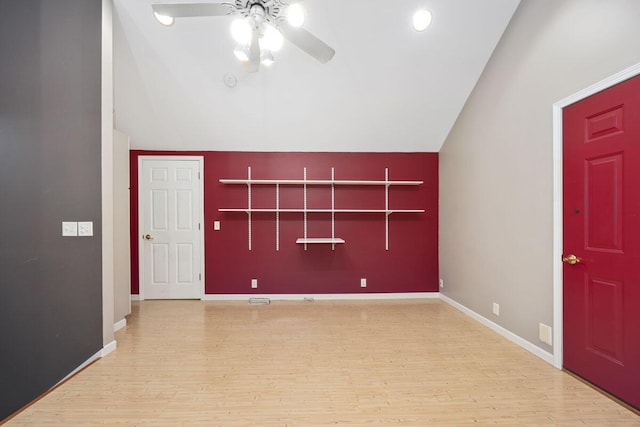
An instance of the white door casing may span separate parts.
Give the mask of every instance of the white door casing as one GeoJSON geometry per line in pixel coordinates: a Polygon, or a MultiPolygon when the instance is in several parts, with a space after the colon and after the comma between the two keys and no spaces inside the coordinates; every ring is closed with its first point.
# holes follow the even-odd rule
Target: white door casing
{"type": "Polygon", "coordinates": [[[139,233],[140,299],[201,299],[204,295],[204,243],[202,222],[203,218],[203,186],[202,182],[203,158],[194,156],[140,156],[139,161],[138,183],[139,193],[139,233]]]}

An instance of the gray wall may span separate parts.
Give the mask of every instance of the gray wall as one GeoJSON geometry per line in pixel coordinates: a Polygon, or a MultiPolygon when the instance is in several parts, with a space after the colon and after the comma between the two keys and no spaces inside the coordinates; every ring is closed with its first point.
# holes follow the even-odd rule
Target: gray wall
{"type": "Polygon", "coordinates": [[[44,392],[102,348],[101,215],[101,0],[22,0],[0,2],[0,420],[44,392]],[[62,220],[89,220],[94,222],[94,237],[75,238],[61,237],[62,220]]]}
{"type": "Polygon", "coordinates": [[[440,273],[445,282],[444,294],[547,351],[553,350],[538,340],[538,322],[553,325],[552,296],[552,104],[557,101],[640,61],[640,0],[523,0],[444,145],[440,155],[440,273]],[[492,302],[500,303],[500,317],[491,315],[492,302]]]}

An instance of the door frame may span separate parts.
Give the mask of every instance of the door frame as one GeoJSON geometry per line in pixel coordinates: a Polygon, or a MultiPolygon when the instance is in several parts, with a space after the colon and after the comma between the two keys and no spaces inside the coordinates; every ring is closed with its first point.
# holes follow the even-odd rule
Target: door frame
{"type": "Polygon", "coordinates": [[[640,62],[562,99],[553,104],[553,249],[552,253],[553,257],[553,328],[555,332],[553,338],[553,365],[560,370],[563,366],[563,266],[561,260],[563,249],[563,162],[563,109],[572,104],[609,88],[617,84],[634,77],[640,75],[640,62]]]}
{"type": "MultiPolygon", "coordinates": [[[[138,226],[138,234],[137,238],[139,239],[143,228],[143,215],[141,214],[144,204],[142,186],[143,160],[185,161],[186,160],[197,161],[199,166],[200,176],[198,189],[201,202],[198,214],[201,226],[199,231],[200,249],[200,262],[202,278],[200,292],[200,300],[203,300],[205,295],[205,282],[204,229],[205,229],[204,218],[204,156],[183,155],[142,155],[138,157],[138,216],[137,220],[138,226]]],[[[144,300],[144,280],[143,255],[144,245],[140,243],[138,248],[139,282],[139,300],[144,300]]]]}

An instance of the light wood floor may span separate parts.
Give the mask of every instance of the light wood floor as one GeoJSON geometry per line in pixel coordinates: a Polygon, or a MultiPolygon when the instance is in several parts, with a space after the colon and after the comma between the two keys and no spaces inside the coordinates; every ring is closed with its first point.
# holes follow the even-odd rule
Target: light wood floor
{"type": "Polygon", "coordinates": [[[147,301],[135,304],[128,326],[117,333],[118,350],[99,361],[9,421],[6,426],[88,426],[92,425],[217,426],[448,426],[481,425],[640,426],[639,416],[565,373],[554,368],[437,299],[400,301],[317,302],[275,302],[267,306],[250,306],[243,302],[147,301]]]}

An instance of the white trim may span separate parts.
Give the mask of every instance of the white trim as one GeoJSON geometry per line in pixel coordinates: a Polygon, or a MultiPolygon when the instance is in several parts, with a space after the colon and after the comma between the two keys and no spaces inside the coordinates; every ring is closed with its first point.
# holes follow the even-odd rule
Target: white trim
{"type": "Polygon", "coordinates": [[[127,321],[126,318],[119,321],[114,324],[114,332],[116,332],[123,328],[127,325],[127,321]]]}
{"type": "Polygon", "coordinates": [[[92,363],[104,357],[113,351],[117,348],[117,344],[115,340],[107,344],[100,350],[90,357],[84,362],[68,374],[61,380],[52,387],[53,388],[57,386],[76,374],[83,369],[92,363]]]}
{"type": "Polygon", "coordinates": [[[80,365],[71,372],[64,377],[64,378],[54,385],[54,388],[68,379],[76,374],[90,364],[103,357],[102,355],[103,351],[103,349],[101,349],[80,365]]]}
{"type": "Polygon", "coordinates": [[[550,364],[554,364],[553,354],[547,352],[501,326],[473,311],[465,306],[442,294],[440,294],[440,299],[455,308],[492,330],[502,336],[550,364]]]}
{"type": "Polygon", "coordinates": [[[100,353],[100,357],[104,357],[116,350],[117,346],[117,342],[114,340],[104,346],[100,353]]]}
{"type": "Polygon", "coordinates": [[[251,298],[267,298],[273,301],[299,301],[307,299],[320,300],[374,300],[407,299],[438,299],[440,295],[439,292],[410,292],[408,293],[353,293],[321,294],[208,294],[204,296],[203,300],[208,301],[247,301],[251,298]]]}
{"type": "MultiPolygon", "coordinates": [[[[101,211],[100,230],[101,244],[102,316],[102,345],[114,339],[113,329],[114,317],[114,194],[113,178],[114,174],[113,147],[113,113],[114,109],[113,76],[113,0],[102,0],[102,10],[101,45],[102,49],[101,62],[101,158],[101,211]]],[[[96,220],[91,218],[87,220],[96,220]]]]}
{"type": "Polygon", "coordinates": [[[141,299],[139,294],[131,294],[131,301],[140,301],[143,299],[141,299]]]}
{"type": "Polygon", "coordinates": [[[640,74],[640,63],[638,63],[554,103],[552,108],[553,116],[553,238],[553,301],[554,333],[553,346],[554,350],[553,365],[560,370],[563,365],[563,297],[562,266],[561,259],[563,247],[562,212],[563,197],[562,190],[562,150],[563,146],[562,129],[562,110],[569,105],[593,95],[612,86],[634,77],[640,74]]]}
{"type": "MultiPolygon", "coordinates": [[[[200,299],[203,300],[205,295],[205,254],[204,231],[205,227],[204,218],[204,207],[205,203],[204,184],[204,156],[199,156],[187,155],[183,156],[179,155],[142,155],[138,157],[138,218],[138,235],[141,235],[142,225],[142,216],[140,212],[144,202],[142,199],[142,180],[143,160],[150,160],[181,161],[197,161],[199,165],[199,181],[200,203],[199,222],[201,225],[199,232],[200,238],[200,266],[201,270],[200,299]]],[[[137,301],[144,301],[144,270],[142,260],[144,245],[138,244],[138,251],[139,277],[139,292],[137,301]]],[[[132,295],[132,301],[134,300],[132,295]]]]}
{"type": "Polygon", "coordinates": [[[561,369],[563,364],[563,309],[562,264],[561,260],[563,249],[563,179],[562,156],[563,150],[562,143],[562,107],[556,103],[553,107],[553,234],[552,257],[553,299],[553,343],[554,355],[553,364],[556,368],[561,369]]]}

